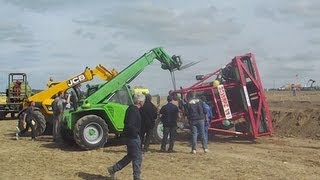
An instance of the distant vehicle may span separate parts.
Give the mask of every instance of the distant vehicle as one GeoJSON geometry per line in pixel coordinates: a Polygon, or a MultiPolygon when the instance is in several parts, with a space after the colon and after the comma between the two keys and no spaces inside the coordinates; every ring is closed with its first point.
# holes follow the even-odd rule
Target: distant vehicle
{"type": "Polygon", "coordinates": [[[303,87],[302,90],[305,91],[311,91],[320,90],[320,87],[318,86],[314,86],[314,84],[316,81],[312,79],[308,79],[310,80],[308,81],[306,87],[303,87]]]}
{"type": "Polygon", "coordinates": [[[11,114],[11,118],[15,118],[17,113],[22,109],[22,107],[21,103],[30,96],[32,92],[27,80],[27,76],[26,73],[9,73],[8,78],[8,82],[5,94],[5,97],[6,101],[1,103],[0,106],[0,119],[2,119],[6,118],[7,114],[11,114]]]}

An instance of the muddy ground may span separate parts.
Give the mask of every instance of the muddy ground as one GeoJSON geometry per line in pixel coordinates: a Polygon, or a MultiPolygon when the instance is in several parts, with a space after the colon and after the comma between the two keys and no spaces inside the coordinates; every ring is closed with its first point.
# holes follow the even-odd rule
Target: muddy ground
{"type": "MultiPolygon", "coordinates": [[[[211,137],[209,146],[210,152],[206,154],[199,150],[197,154],[190,154],[189,131],[180,132],[179,139],[175,145],[176,153],[160,153],[158,144],[151,145],[151,152],[143,154],[142,178],[147,180],[174,179],[188,180],[199,179],[203,180],[210,179],[319,179],[320,175],[320,92],[298,92],[297,96],[292,96],[290,92],[266,92],[273,120],[275,135],[260,138],[254,141],[242,140],[233,138],[211,137]]],[[[28,136],[17,141],[14,137],[16,120],[0,120],[0,179],[107,179],[106,167],[111,165],[124,156],[126,152],[125,146],[118,139],[112,140],[110,144],[102,149],[89,151],[82,151],[76,146],[53,143],[51,136],[41,136],[33,143],[28,136]]],[[[132,169],[131,165],[117,173],[117,178],[121,180],[132,179],[132,169]]]]}

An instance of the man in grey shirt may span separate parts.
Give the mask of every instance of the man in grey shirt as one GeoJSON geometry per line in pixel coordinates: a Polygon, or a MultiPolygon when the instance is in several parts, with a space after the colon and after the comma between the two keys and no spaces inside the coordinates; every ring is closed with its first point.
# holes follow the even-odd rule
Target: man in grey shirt
{"type": "Polygon", "coordinates": [[[65,100],[64,92],[60,91],[58,94],[58,95],[54,100],[52,104],[53,114],[53,138],[54,142],[59,142],[61,139],[60,132],[61,122],[63,117],[63,113],[67,103],[68,103],[66,99],[65,100]]]}

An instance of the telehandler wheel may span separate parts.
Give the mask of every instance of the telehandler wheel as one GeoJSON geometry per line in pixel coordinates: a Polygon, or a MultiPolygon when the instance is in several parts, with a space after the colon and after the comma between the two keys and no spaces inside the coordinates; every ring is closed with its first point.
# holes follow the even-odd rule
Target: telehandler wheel
{"type": "Polygon", "coordinates": [[[0,120],[4,120],[6,115],[5,112],[0,112],[0,120]]]}
{"type": "Polygon", "coordinates": [[[152,139],[151,139],[153,143],[161,143],[161,142],[163,138],[163,125],[159,117],[157,120],[156,118],[155,124],[155,128],[154,126],[153,132],[152,139]]]}
{"type": "MultiPolygon", "coordinates": [[[[39,111],[34,111],[35,115],[35,119],[34,120],[35,122],[36,136],[38,136],[42,135],[46,128],[46,121],[44,115],[39,111]]],[[[27,122],[23,121],[23,118],[25,113],[21,113],[18,118],[18,126],[20,130],[22,130],[26,128],[26,123],[27,122]]],[[[29,131],[31,131],[31,128],[29,128],[29,131]]]]}
{"type": "Polygon", "coordinates": [[[60,131],[61,137],[64,142],[68,144],[73,145],[76,143],[73,138],[73,131],[68,129],[66,124],[65,123],[61,123],[61,126],[60,131]]]}
{"type": "Polygon", "coordinates": [[[76,144],[75,143],[75,141],[73,137],[73,132],[62,125],[61,128],[60,132],[62,140],[66,143],[70,145],[76,144]]]}
{"type": "Polygon", "coordinates": [[[100,148],[104,146],[107,141],[108,133],[108,127],[104,120],[100,117],[95,115],[86,115],[79,119],[76,124],[73,133],[74,131],[74,138],[77,144],[82,148],[87,150],[100,148]]]}

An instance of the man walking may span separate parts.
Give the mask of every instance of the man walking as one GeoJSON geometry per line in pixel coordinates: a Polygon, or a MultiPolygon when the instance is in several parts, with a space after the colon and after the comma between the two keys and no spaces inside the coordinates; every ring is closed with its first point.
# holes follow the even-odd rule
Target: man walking
{"type": "Polygon", "coordinates": [[[145,101],[145,96],[141,94],[137,94],[133,96],[134,104],[129,106],[127,110],[125,115],[124,128],[124,134],[126,138],[127,150],[127,155],[122,158],[122,159],[112,166],[107,168],[107,170],[110,175],[113,180],[114,178],[115,174],[118,170],[119,171],[129,164],[131,162],[132,162],[133,172],[133,179],[136,180],[140,180],[141,168],[142,158],[140,134],[141,124],[141,117],[139,109],[140,108],[142,107],[145,101]]]}
{"type": "Polygon", "coordinates": [[[153,128],[154,128],[155,124],[155,120],[157,117],[157,109],[155,105],[151,102],[152,98],[150,94],[146,94],[145,97],[145,101],[144,105],[140,108],[142,120],[141,127],[141,140],[143,147],[144,145],[143,150],[144,152],[148,152],[149,148],[150,140],[153,128]]]}
{"type": "Polygon", "coordinates": [[[168,152],[173,152],[173,148],[176,135],[177,121],[179,114],[179,110],[177,106],[176,105],[172,103],[173,99],[173,97],[169,95],[167,98],[168,103],[161,108],[160,111],[161,116],[161,120],[163,124],[163,137],[161,145],[161,151],[164,152],[166,151],[166,147],[168,136],[169,134],[170,136],[168,152]]]}
{"type": "Polygon", "coordinates": [[[197,143],[197,139],[198,133],[200,134],[204,151],[206,153],[208,152],[207,139],[205,136],[204,127],[206,110],[203,107],[203,103],[199,98],[195,97],[195,95],[194,91],[190,91],[188,94],[188,101],[186,105],[187,115],[189,122],[191,126],[192,134],[192,154],[196,154],[197,143]]]}

